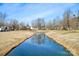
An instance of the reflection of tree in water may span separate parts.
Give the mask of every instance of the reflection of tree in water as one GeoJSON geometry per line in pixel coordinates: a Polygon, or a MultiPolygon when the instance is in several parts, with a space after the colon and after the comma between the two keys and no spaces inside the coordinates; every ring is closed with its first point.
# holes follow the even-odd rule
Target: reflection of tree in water
{"type": "Polygon", "coordinates": [[[33,42],[39,44],[43,44],[44,43],[45,35],[42,33],[37,33],[33,38],[33,42]]]}

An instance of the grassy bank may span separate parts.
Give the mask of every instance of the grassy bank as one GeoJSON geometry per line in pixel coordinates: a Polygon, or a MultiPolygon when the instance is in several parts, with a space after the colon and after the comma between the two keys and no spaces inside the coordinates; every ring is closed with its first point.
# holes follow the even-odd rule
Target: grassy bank
{"type": "Polygon", "coordinates": [[[50,31],[48,33],[48,30],[45,34],[51,38],[59,43],[65,47],[69,50],[70,50],[70,52],[74,55],[75,55],[79,56],[79,30],[73,31],[74,32],[66,31],[61,31],[54,30],[50,31]]]}
{"type": "Polygon", "coordinates": [[[8,52],[14,47],[21,43],[22,42],[26,39],[32,36],[34,33],[33,31],[11,31],[9,32],[0,32],[0,56],[2,56],[6,54],[8,52]]]}
{"type": "Polygon", "coordinates": [[[59,30],[60,31],[56,30],[41,30],[39,31],[34,31],[36,32],[32,31],[16,31],[4,32],[0,32],[0,56],[2,56],[6,54],[8,52],[14,47],[21,43],[26,39],[32,36],[34,33],[39,32],[43,32],[48,36],[51,38],[65,47],[74,55],[78,55],[79,57],[79,50],[78,52],[79,48],[79,30],[74,31],[72,32],[68,31],[64,31],[63,29],[63,31],[59,30]]]}

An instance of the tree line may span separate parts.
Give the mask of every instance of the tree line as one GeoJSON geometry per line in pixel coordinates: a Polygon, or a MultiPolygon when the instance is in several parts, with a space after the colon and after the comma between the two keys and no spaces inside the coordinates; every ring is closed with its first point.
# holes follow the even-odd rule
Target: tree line
{"type": "Polygon", "coordinates": [[[7,29],[15,31],[13,30],[25,30],[30,29],[30,28],[29,24],[25,24],[24,22],[20,22],[16,19],[12,19],[9,21],[6,19],[7,15],[6,13],[0,13],[0,28],[6,27],[7,29]]]}
{"type": "Polygon", "coordinates": [[[14,19],[12,19],[9,23],[6,18],[7,16],[7,14],[5,13],[1,13],[0,11],[0,29],[2,26],[6,26],[9,27],[10,30],[23,30],[30,29],[32,26],[32,28],[40,30],[47,30],[45,29],[54,30],[75,30],[79,29],[79,10],[75,12],[78,12],[74,14],[73,14],[72,10],[68,9],[65,11],[64,10],[63,17],[61,20],[57,17],[57,18],[52,20],[48,20],[48,22],[46,22],[44,18],[40,18],[36,19],[31,22],[31,26],[30,25],[23,22],[19,22],[18,20],[14,19]]]}
{"type": "Polygon", "coordinates": [[[41,18],[39,18],[35,20],[33,20],[32,25],[34,28],[43,29],[57,30],[75,30],[79,29],[79,10],[75,12],[78,12],[74,14],[73,13],[70,9],[67,9],[63,14],[63,18],[61,20],[57,17],[56,19],[50,20],[47,22],[45,22],[45,20],[41,18]]]}

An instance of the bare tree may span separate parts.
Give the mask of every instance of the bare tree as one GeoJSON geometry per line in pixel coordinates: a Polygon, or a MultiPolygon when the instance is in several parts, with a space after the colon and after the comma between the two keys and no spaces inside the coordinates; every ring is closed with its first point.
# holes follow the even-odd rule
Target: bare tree
{"type": "Polygon", "coordinates": [[[70,19],[71,10],[69,9],[65,11],[64,14],[64,25],[63,23],[64,28],[69,29],[70,29],[69,19],[70,19]]]}
{"type": "Polygon", "coordinates": [[[32,27],[37,28],[40,30],[43,29],[45,29],[45,23],[44,19],[40,18],[39,18],[35,20],[34,19],[32,23],[32,27]]]}
{"type": "Polygon", "coordinates": [[[1,13],[0,11],[0,27],[5,25],[5,19],[7,15],[5,14],[7,13],[1,13]]]}
{"type": "Polygon", "coordinates": [[[17,20],[15,19],[13,20],[11,20],[10,23],[10,29],[13,30],[19,30],[19,24],[17,20]]]}
{"type": "Polygon", "coordinates": [[[20,30],[25,30],[26,28],[26,26],[24,22],[21,22],[19,28],[20,26],[20,30]]]}
{"type": "Polygon", "coordinates": [[[79,11],[78,9],[77,18],[77,29],[79,29],[79,11]]]}
{"type": "Polygon", "coordinates": [[[38,28],[37,23],[38,23],[37,20],[33,20],[31,25],[32,25],[33,28],[38,28]]]}
{"type": "Polygon", "coordinates": [[[46,25],[47,30],[48,29],[51,29],[52,31],[53,27],[53,21],[51,20],[49,20],[46,25]]]}
{"type": "Polygon", "coordinates": [[[41,19],[39,17],[37,20],[37,26],[40,31],[41,28],[41,19]]]}

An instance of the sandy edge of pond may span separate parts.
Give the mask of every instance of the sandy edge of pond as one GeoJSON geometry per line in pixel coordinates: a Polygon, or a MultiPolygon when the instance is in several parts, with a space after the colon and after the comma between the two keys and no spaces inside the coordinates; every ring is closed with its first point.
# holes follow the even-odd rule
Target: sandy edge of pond
{"type": "Polygon", "coordinates": [[[63,38],[61,38],[57,35],[54,33],[52,34],[49,32],[44,33],[50,38],[52,39],[66,48],[68,49],[66,50],[68,50],[75,56],[79,56],[79,54],[78,50],[79,52],[78,47],[74,46],[75,43],[73,44],[70,43],[65,41],[63,38]]]}
{"type": "MultiPolygon", "coordinates": [[[[5,50],[4,48],[1,52],[0,50],[0,56],[4,56],[8,54],[12,49],[16,47],[27,39],[31,37],[36,33],[32,32],[30,34],[29,33],[27,37],[18,38],[20,39],[18,40],[14,43],[13,43],[9,46],[5,47],[5,50]]],[[[6,43],[5,42],[5,44],[6,44],[6,43]]]]}

